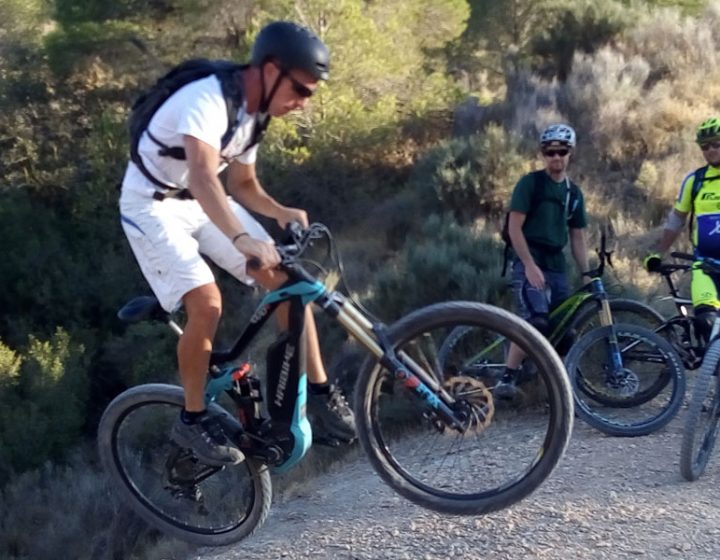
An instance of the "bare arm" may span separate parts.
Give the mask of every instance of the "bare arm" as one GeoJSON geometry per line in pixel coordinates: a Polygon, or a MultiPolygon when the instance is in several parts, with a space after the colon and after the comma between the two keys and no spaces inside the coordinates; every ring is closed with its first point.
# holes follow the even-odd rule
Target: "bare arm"
{"type": "Polygon", "coordinates": [[[259,214],[275,219],[281,227],[292,221],[297,221],[305,228],[308,224],[308,219],[305,211],[284,206],[280,204],[264,190],[257,177],[254,163],[249,165],[238,162],[231,162],[228,171],[228,190],[231,196],[244,207],[259,214]]]}
{"type": "Polygon", "coordinates": [[[584,229],[574,228],[569,228],[569,234],[572,254],[580,273],[583,277],[583,282],[589,282],[591,278],[583,274],[589,270],[587,250],[587,246],[584,229]]]}
{"type": "Polygon", "coordinates": [[[530,251],[525,237],[523,233],[522,228],[526,219],[527,215],[516,211],[509,212],[508,232],[512,245],[513,249],[518,257],[526,267],[535,263],[530,251]]]}
{"type": "Polygon", "coordinates": [[[529,283],[535,288],[542,289],[545,284],[545,280],[544,275],[535,262],[530,252],[522,227],[526,219],[527,215],[520,212],[512,211],[509,213],[508,232],[512,245],[514,251],[525,267],[525,273],[529,283]]]}
{"type": "Polygon", "coordinates": [[[244,228],[232,211],[228,204],[223,186],[217,175],[220,161],[218,151],[207,143],[187,135],[183,137],[189,171],[188,188],[213,223],[230,239],[243,232],[244,228]]]}
{"type": "Polygon", "coordinates": [[[260,268],[265,269],[277,265],[280,260],[274,246],[268,243],[250,238],[246,233],[243,226],[233,212],[228,203],[224,188],[217,175],[220,157],[218,151],[208,144],[191,136],[184,135],[184,144],[189,172],[188,188],[209,218],[233,243],[236,249],[248,257],[257,257],[260,262],[260,268]]]}
{"type": "MultiPolygon", "coordinates": [[[[670,229],[666,227],[663,230],[660,240],[654,245],[653,250],[662,253],[666,252],[673,244],[676,241],[682,230],[682,227],[685,223],[688,213],[678,211],[677,209],[673,209],[670,213],[674,213],[680,227],[675,229],[670,229]]],[[[668,222],[675,222],[675,220],[669,219],[668,222]]]]}

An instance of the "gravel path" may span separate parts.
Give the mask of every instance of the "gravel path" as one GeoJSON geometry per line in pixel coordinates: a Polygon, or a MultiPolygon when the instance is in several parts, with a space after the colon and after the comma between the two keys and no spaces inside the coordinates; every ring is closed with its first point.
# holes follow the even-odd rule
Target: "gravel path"
{"type": "Polygon", "coordinates": [[[694,483],[685,482],[679,474],[678,459],[684,415],[683,411],[666,429],[650,436],[634,439],[608,438],[577,420],[568,452],[549,480],[527,499],[506,510],[482,517],[449,517],[429,512],[400,498],[384,485],[362,454],[276,501],[267,522],[254,537],[231,547],[197,550],[193,558],[198,560],[305,559],[400,559],[445,560],[449,558],[476,559],[661,559],[717,560],[720,556],[720,459],[711,463],[702,479],[694,483]]]}

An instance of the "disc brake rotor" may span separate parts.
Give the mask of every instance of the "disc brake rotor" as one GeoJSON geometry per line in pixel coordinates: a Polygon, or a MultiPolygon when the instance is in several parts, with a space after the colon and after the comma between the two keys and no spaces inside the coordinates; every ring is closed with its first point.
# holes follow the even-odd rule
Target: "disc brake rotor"
{"type": "Polygon", "coordinates": [[[482,381],[468,376],[457,376],[446,379],[443,383],[443,387],[456,401],[457,406],[456,411],[465,413],[466,417],[462,432],[476,431],[480,432],[489,426],[493,418],[495,409],[492,394],[482,381]]]}
{"type": "Polygon", "coordinates": [[[605,392],[625,398],[629,398],[635,395],[640,390],[640,381],[637,375],[632,371],[624,367],[623,369],[619,374],[615,374],[606,380],[605,385],[605,392]]]}

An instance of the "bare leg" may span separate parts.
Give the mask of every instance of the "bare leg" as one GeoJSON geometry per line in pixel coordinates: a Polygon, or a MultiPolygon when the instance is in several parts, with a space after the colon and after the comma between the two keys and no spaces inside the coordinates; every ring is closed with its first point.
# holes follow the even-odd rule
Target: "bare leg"
{"type": "Polygon", "coordinates": [[[178,343],[177,352],[180,375],[185,397],[185,409],[173,426],[171,437],[175,443],[182,447],[189,448],[201,459],[211,465],[237,464],[243,460],[244,454],[223,436],[214,435],[203,422],[202,418],[206,405],[204,398],[204,390],[213,340],[217,329],[221,313],[221,296],[218,287],[214,282],[194,289],[183,296],[183,302],[188,318],[184,331],[178,343]]]}
{"type": "Polygon", "coordinates": [[[526,355],[515,343],[511,343],[509,348],[507,357],[506,362],[506,367],[514,370],[519,368],[526,355]]]}
{"type": "Polygon", "coordinates": [[[177,353],[180,376],[185,395],[185,407],[188,412],[198,412],[205,409],[204,390],[212,345],[221,314],[221,296],[217,284],[211,283],[194,289],[183,296],[183,302],[187,315],[187,322],[177,347],[177,353]]]}
{"type": "MultiPolygon", "coordinates": [[[[305,328],[306,354],[309,382],[316,384],[323,383],[328,380],[326,371],[322,360],[316,326],[312,309],[308,306],[305,310],[305,328]]],[[[250,273],[260,285],[269,290],[277,289],[288,279],[284,273],[273,270],[265,270],[263,271],[250,271],[250,273]]],[[[289,322],[289,304],[285,303],[279,306],[277,312],[278,325],[281,331],[287,330],[289,322]]]]}
{"type": "MultiPolygon", "coordinates": [[[[328,385],[328,379],[321,355],[315,320],[309,305],[305,310],[305,332],[307,376],[310,384],[307,399],[307,412],[313,431],[319,439],[328,439],[334,441],[352,441],[356,435],[356,427],[353,413],[339,390],[328,385]]],[[[271,270],[252,272],[253,276],[259,284],[268,289],[276,289],[288,280],[283,272],[271,270]]],[[[289,323],[289,306],[286,302],[278,308],[278,324],[281,330],[287,330],[289,323]]]]}

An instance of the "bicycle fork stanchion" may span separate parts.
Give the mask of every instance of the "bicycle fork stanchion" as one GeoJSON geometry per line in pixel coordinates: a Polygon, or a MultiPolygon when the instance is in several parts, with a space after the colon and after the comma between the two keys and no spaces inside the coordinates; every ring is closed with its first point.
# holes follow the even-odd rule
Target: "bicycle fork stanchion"
{"type": "MultiPolygon", "coordinates": [[[[594,278],[591,282],[592,294],[599,300],[600,308],[599,316],[601,325],[612,327],[613,323],[609,299],[600,278],[594,278]]],[[[608,355],[609,363],[612,367],[610,374],[613,378],[623,372],[623,365],[621,353],[617,336],[615,329],[611,327],[608,342],[608,355]]]]}
{"type": "Polygon", "coordinates": [[[378,359],[382,366],[386,368],[411,391],[437,411],[444,422],[456,429],[461,429],[463,419],[458,417],[449,405],[453,400],[437,381],[429,377],[419,365],[415,362],[403,351],[396,355],[390,342],[386,339],[382,328],[374,328],[372,323],[365,317],[347,300],[340,294],[334,293],[328,298],[335,306],[334,310],[329,309],[331,305],[319,303],[328,312],[336,315],[338,322],[369,351],[378,359]]]}

